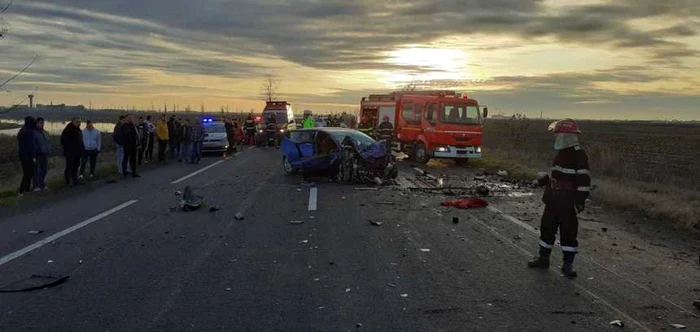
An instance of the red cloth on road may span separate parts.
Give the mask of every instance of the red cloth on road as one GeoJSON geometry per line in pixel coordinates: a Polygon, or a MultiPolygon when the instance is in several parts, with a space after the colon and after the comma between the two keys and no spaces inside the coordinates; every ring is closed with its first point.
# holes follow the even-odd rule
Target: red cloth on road
{"type": "Polygon", "coordinates": [[[461,209],[478,208],[482,208],[488,206],[487,202],[481,199],[473,197],[468,198],[464,198],[455,200],[447,201],[441,203],[442,206],[452,206],[461,209]]]}

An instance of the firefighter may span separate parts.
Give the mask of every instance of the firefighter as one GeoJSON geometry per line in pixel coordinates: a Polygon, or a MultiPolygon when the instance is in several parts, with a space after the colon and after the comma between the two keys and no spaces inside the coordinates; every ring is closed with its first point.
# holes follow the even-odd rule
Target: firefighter
{"type": "Polygon", "coordinates": [[[255,143],[255,136],[256,132],[255,121],[253,118],[252,114],[249,114],[247,118],[244,123],[245,140],[247,145],[254,145],[255,143]]]}
{"type": "Polygon", "coordinates": [[[268,140],[268,144],[272,143],[276,149],[277,147],[278,149],[277,136],[279,129],[276,118],[275,113],[271,113],[267,120],[266,127],[266,133],[268,140]]]}
{"type": "Polygon", "coordinates": [[[392,124],[388,115],[384,115],[382,123],[378,126],[378,136],[379,140],[385,140],[385,147],[386,151],[391,151],[393,140],[394,128],[392,124]]]}
{"type": "Polygon", "coordinates": [[[368,135],[368,136],[372,136],[373,134],[373,127],[368,116],[366,115],[362,115],[360,123],[358,130],[368,135]]]}
{"type": "Polygon", "coordinates": [[[545,175],[537,181],[538,185],[547,186],[543,198],[545,205],[545,210],[541,220],[539,248],[539,256],[528,263],[528,267],[544,269],[548,268],[550,264],[550,256],[558,229],[560,233],[560,241],[564,259],[562,269],[563,274],[569,278],[576,278],[577,274],[573,269],[573,262],[578,249],[577,235],[578,227],[577,213],[581,213],[585,207],[585,202],[590,193],[590,177],[588,157],[584,150],[579,146],[578,137],[581,132],[576,121],[572,119],[565,119],[552,123],[549,127],[549,132],[553,133],[555,138],[554,148],[557,152],[553,162],[550,175],[545,175]]]}

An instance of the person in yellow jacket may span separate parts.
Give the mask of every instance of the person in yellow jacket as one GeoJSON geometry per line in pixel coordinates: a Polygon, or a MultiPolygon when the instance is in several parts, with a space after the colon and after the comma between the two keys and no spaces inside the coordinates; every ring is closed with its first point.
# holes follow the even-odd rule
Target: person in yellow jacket
{"type": "Polygon", "coordinates": [[[168,127],[165,114],[162,114],[156,124],[156,135],[158,142],[158,162],[165,162],[165,152],[167,144],[169,140],[169,134],[168,127]]]}

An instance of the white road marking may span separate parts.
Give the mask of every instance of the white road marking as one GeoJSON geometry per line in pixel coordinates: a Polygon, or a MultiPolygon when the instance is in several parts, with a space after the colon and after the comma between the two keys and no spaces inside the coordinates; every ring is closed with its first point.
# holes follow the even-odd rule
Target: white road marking
{"type": "Polygon", "coordinates": [[[318,192],[318,188],[314,187],[313,186],[310,190],[308,208],[309,211],[313,211],[317,210],[317,202],[318,192]]]}
{"type": "MultiPolygon", "coordinates": [[[[572,283],[579,289],[595,299],[600,303],[612,310],[621,318],[638,326],[642,330],[652,332],[650,329],[624,312],[603,299],[599,296],[577,282],[572,280],[572,283]]],[[[504,242],[521,252],[524,256],[531,257],[532,255],[529,251],[521,247],[512,241],[507,237],[498,232],[494,227],[489,226],[484,222],[474,216],[475,221],[482,226],[490,231],[495,236],[499,238],[504,242]]]]}
{"type": "Polygon", "coordinates": [[[77,224],[52,235],[37,242],[24,248],[14,252],[1,258],[0,259],[0,266],[1,266],[34,250],[39,248],[64,236],[82,228],[101,219],[127,207],[139,201],[137,200],[132,200],[124,203],[109,210],[103,212],[95,216],[77,224]]]}
{"type": "Polygon", "coordinates": [[[181,178],[174,181],[169,184],[177,184],[184,181],[205,171],[220,164],[224,162],[226,160],[220,160],[216,162],[201,169],[181,178]]]}
{"type": "MultiPolygon", "coordinates": [[[[673,306],[685,313],[697,318],[700,318],[699,316],[663,296],[656,293],[650,289],[598,263],[585,255],[579,253],[577,256],[605,271],[631,284],[655,297],[656,297],[673,306]]],[[[507,214],[500,210],[488,205],[487,209],[498,214],[504,218],[522,227],[535,235],[539,235],[539,232],[526,223],[512,216],[507,214]]]]}

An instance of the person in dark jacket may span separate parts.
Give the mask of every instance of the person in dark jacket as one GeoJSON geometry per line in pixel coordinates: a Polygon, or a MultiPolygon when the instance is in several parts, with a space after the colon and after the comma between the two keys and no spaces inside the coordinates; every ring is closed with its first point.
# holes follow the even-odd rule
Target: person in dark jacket
{"type": "Polygon", "coordinates": [[[394,127],[390,121],[390,117],[385,115],[382,122],[378,127],[378,136],[379,140],[385,140],[385,150],[390,153],[393,142],[394,132],[394,127]]]}
{"type": "Polygon", "coordinates": [[[178,140],[179,132],[179,124],[174,115],[169,118],[167,125],[168,125],[169,139],[169,145],[170,155],[171,159],[175,159],[179,152],[179,144],[178,140]]]}
{"type": "Polygon", "coordinates": [[[116,153],[118,173],[121,174],[126,174],[130,173],[131,169],[130,168],[122,169],[123,159],[124,161],[124,155],[123,140],[121,136],[121,127],[126,121],[126,116],[120,115],[117,123],[114,128],[113,135],[114,142],[116,146],[116,153]]]}
{"type": "Polygon", "coordinates": [[[547,186],[542,200],[545,204],[545,210],[541,220],[539,248],[539,256],[528,263],[528,267],[546,269],[550,264],[550,256],[558,230],[560,234],[560,242],[564,260],[562,268],[563,275],[569,278],[577,278],[577,273],[573,269],[574,258],[578,251],[578,224],[577,213],[581,213],[585,208],[585,203],[590,193],[591,181],[588,156],[579,145],[578,136],[581,132],[575,120],[571,119],[566,119],[552,123],[548,130],[555,135],[555,143],[554,147],[557,153],[553,161],[550,176],[545,175],[538,180],[538,185],[547,186]]]}
{"type": "Polygon", "coordinates": [[[48,158],[51,152],[51,146],[48,138],[48,134],[44,129],[45,122],[43,118],[38,118],[36,128],[34,132],[37,145],[36,156],[36,169],[33,182],[33,191],[41,191],[48,190],[48,187],[46,187],[45,180],[48,168],[48,158]]]}
{"type": "MultiPolygon", "coordinates": [[[[148,125],[145,121],[143,117],[138,117],[138,123],[136,127],[139,139],[139,148],[137,154],[137,165],[142,165],[145,157],[147,153],[148,145],[148,125]]],[[[148,161],[148,158],[145,159],[148,161]]]]}
{"type": "Polygon", "coordinates": [[[252,114],[249,114],[246,119],[243,126],[243,129],[245,133],[245,144],[248,145],[254,145],[255,143],[255,138],[256,130],[255,121],[253,118],[252,114]]]}
{"type": "Polygon", "coordinates": [[[36,168],[36,158],[37,144],[34,132],[36,127],[36,121],[33,117],[29,116],[25,118],[25,124],[20,130],[17,135],[19,157],[22,167],[23,175],[18,193],[21,196],[30,191],[31,187],[31,181],[34,176],[36,168]]]}
{"type": "Polygon", "coordinates": [[[66,126],[61,135],[60,142],[63,148],[65,163],[64,178],[66,185],[70,186],[79,184],[78,179],[78,172],[84,149],[82,132],[80,128],[80,118],[74,117],[66,126]]]}
{"type": "Polygon", "coordinates": [[[187,163],[191,161],[192,145],[191,128],[189,119],[185,119],[181,124],[179,138],[180,136],[180,153],[179,157],[178,162],[182,162],[183,161],[187,163]]]}
{"type": "Polygon", "coordinates": [[[232,119],[227,118],[224,121],[225,128],[227,136],[227,139],[229,147],[227,151],[227,153],[232,153],[235,147],[234,130],[234,123],[232,119]]]}
{"type": "MultiPolygon", "coordinates": [[[[135,123],[134,125],[133,115],[128,114],[125,119],[125,123],[120,128],[120,135],[123,142],[124,154],[124,158],[122,162],[122,169],[126,170],[130,165],[131,169],[131,173],[132,177],[137,178],[141,177],[136,171],[137,152],[141,141],[135,123]]],[[[126,177],[128,173],[123,175],[126,177]]]]}

